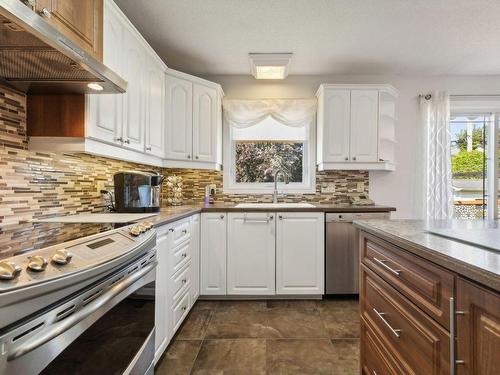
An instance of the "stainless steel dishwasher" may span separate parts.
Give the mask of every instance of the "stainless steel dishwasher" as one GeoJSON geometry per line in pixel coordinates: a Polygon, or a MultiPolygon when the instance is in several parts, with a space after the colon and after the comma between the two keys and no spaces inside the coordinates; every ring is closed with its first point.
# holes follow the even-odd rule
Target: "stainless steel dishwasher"
{"type": "Polygon", "coordinates": [[[378,218],[383,219],[389,218],[391,214],[384,212],[375,212],[371,213],[327,213],[325,224],[326,243],[325,266],[325,295],[346,294],[359,294],[359,248],[358,231],[352,223],[354,220],[378,218]]]}

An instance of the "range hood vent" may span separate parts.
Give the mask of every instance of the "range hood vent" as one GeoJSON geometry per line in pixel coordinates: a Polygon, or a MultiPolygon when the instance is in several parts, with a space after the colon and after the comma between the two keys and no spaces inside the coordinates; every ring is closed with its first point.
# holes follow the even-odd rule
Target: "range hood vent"
{"type": "Polygon", "coordinates": [[[126,91],[126,81],[82,49],[46,22],[33,11],[18,0],[0,0],[0,80],[17,89],[27,93],[45,94],[98,93],[122,93],[126,91]],[[94,91],[88,87],[88,83],[97,83],[103,87],[103,91],[94,91]]]}

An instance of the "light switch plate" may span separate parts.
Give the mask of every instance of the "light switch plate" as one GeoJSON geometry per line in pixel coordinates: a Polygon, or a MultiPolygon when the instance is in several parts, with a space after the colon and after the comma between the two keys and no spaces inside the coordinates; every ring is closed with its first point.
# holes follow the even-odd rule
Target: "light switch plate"
{"type": "Polygon", "coordinates": [[[335,184],[333,183],[322,183],[321,186],[321,192],[324,193],[335,193],[335,184]]]}

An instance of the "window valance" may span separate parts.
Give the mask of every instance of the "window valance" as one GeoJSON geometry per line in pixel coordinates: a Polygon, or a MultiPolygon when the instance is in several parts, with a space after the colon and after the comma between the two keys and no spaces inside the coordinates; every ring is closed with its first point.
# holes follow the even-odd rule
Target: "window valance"
{"type": "Polygon", "coordinates": [[[238,128],[245,128],[255,125],[259,123],[269,116],[287,126],[294,127],[302,127],[312,122],[316,114],[317,107],[317,103],[316,99],[274,99],[252,100],[228,100],[223,101],[224,118],[232,126],[238,128]]]}

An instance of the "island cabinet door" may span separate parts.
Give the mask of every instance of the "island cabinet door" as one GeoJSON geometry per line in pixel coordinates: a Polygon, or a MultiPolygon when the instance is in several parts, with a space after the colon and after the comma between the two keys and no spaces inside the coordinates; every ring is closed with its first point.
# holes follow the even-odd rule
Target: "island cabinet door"
{"type": "Polygon", "coordinates": [[[274,213],[228,213],[228,220],[227,278],[227,293],[234,295],[275,295],[275,230],[274,213]]]}
{"type": "Polygon", "coordinates": [[[500,295],[458,277],[457,282],[457,294],[456,309],[458,313],[456,319],[457,335],[456,374],[461,375],[483,375],[498,374],[500,367],[500,295]]]}
{"type": "Polygon", "coordinates": [[[324,213],[299,213],[283,212],[277,214],[276,235],[276,294],[308,294],[315,295],[324,293],[324,213]]]}

